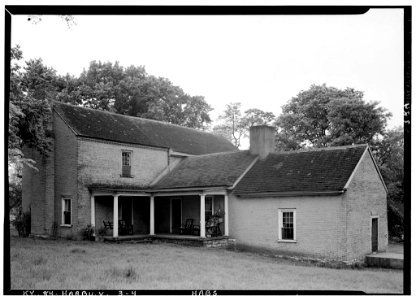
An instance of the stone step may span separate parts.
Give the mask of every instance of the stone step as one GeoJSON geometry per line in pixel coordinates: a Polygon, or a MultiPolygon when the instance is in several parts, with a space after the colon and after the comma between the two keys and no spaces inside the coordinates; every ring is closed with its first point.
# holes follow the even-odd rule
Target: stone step
{"type": "Polygon", "coordinates": [[[383,252],[385,253],[379,253],[368,255],[366,257],[365,261],[368,266],[373,267],[385,268],[398,269],[403,269],[403,254],[393,253],[383,252]]]}

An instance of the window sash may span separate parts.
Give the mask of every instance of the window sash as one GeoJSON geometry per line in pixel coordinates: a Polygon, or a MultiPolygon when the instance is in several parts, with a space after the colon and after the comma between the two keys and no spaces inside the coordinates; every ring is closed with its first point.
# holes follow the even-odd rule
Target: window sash
{"type": "Polygon", "coordinates": [[[296,240],[296,210],[294,209],[279,209],[279,240],[283,240],[292,241],[296,240]]]}
{"type": "Polygon", "coordinates": [[[131,152],[122,152],[122,166],[131,166],[131,152]]]}
{"type": "Polygon", "coordinates": [[[71,206],[71,199],[69,199],[65,198],[64,200],[63,198],[62,213],[62,224],[66,225],[70,225],[72,224],[71,211],[72,211],[71,206]]]}

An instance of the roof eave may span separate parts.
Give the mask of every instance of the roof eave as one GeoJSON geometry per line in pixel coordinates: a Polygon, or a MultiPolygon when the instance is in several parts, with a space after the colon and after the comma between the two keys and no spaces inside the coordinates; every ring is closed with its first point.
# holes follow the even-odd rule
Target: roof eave
{"type": "Polygon", "coordinates": [[[276,197],[285,197],[306,196],[337,196],[342,194],[346,191],[343,189],[344,190],[330,191],[306,191],[284,192],[261,192],[255,193],[257,192],[249,193],[236,193],[234,194],[238,197],[245,198],[250,198],[257,197],[255,198],[276,197]]]}

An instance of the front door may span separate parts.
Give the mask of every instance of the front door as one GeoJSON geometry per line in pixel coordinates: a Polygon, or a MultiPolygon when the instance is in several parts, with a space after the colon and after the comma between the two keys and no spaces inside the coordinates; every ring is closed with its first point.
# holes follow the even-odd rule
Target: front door
{"type": "Polygon", "coordinates": [[[378,250],[378,218],[372,218],[372,252],[377,252],[378,250]]]}
{"type": "Polygon", "coordinates": [[[180,227],[182,222],[182,218],[181,213],[182,215],[182,210],[181,199],[175,198],[173,199],[171,199],[171,222],[172,233],[176,234],[180,233],[180,227]]]}

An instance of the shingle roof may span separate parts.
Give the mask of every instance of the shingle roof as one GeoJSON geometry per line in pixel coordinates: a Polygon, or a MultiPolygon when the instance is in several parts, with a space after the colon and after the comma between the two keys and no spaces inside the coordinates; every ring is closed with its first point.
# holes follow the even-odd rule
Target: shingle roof
{"type": "Polygon", "coordinates": [[[159,147],[170,148],[174,151],[195,155],[231,151],[237,150],[230,142],[219,136],[198,130],[153,120],[145,119],[117,114],[76,106],[55,102],[54,108],[74,131],[80,136],[95,138],[113,141],[151,146],[159,147]]]}
{"type": "Polygon", "coordinates": [[[179,165],[157,183],[152,188],[156,190],[163,189],[171,189],[180,188],[224,186],[225,187],[232,186],[235,182],[244,172],[247,168],[256,158],[256,156],[250,155],[249,151],[239,151],[235,152],[221,153],[207,155],[188,157],[183,160],[179,165]]]}
{"type": "Polygon", "coordinates": [[[349,147],[298,152],[277,153],[269,154],[267,158],[258,161],[247,173],[235,187],[234,192],[237,195],[246,195],[252,193],[312,193],[342,191],[349,178],[367,147],[366,145],[358,145],[349,147]]]}

